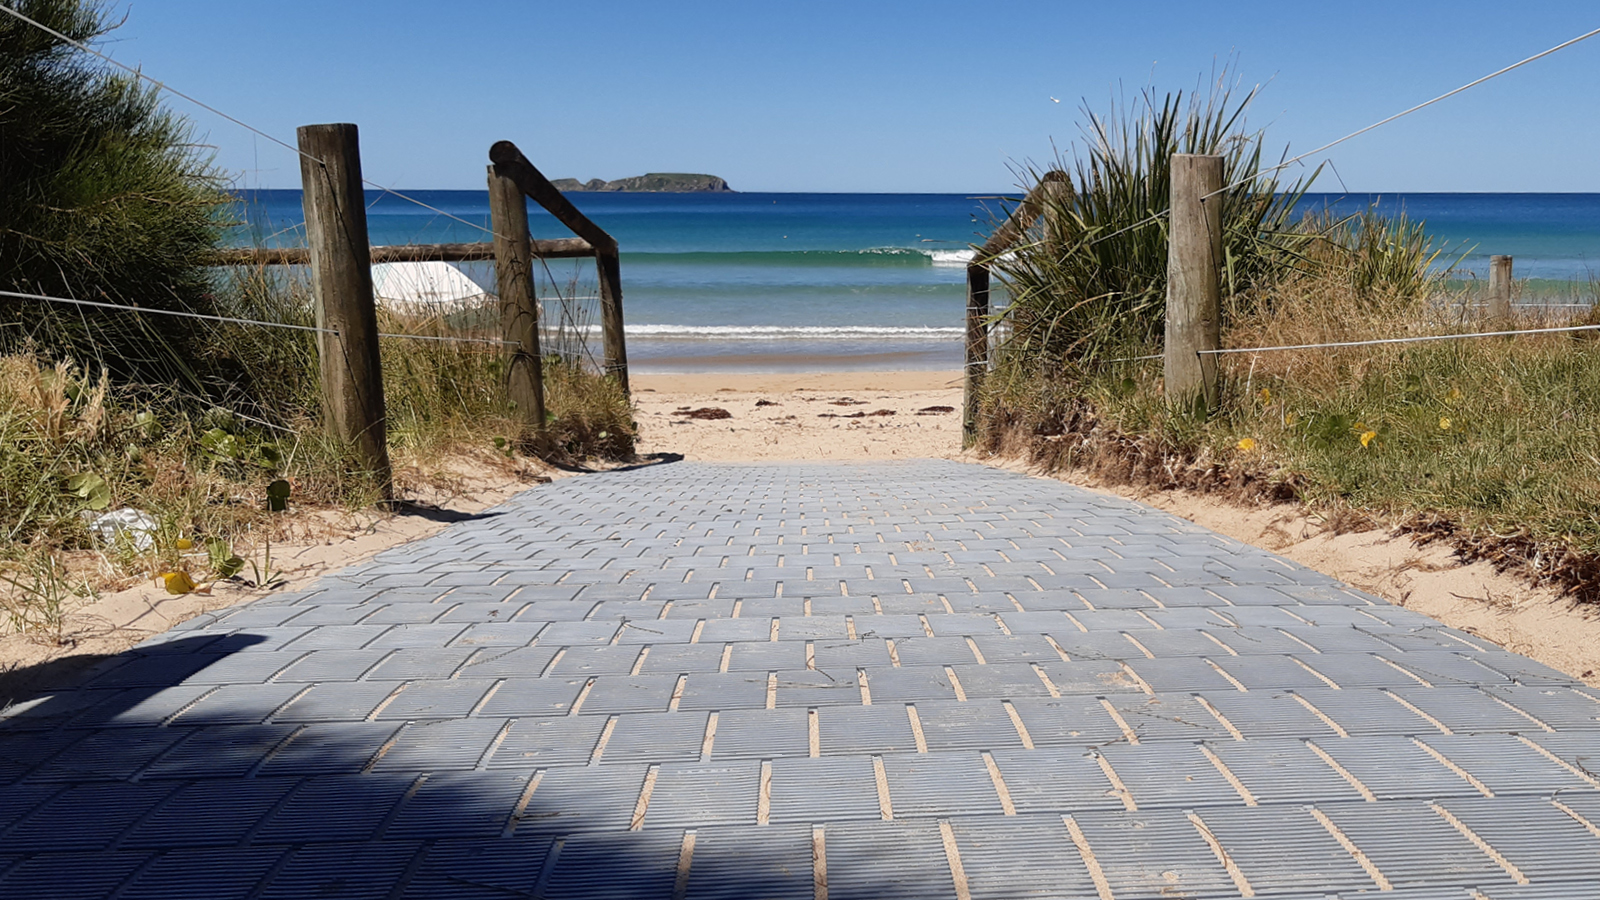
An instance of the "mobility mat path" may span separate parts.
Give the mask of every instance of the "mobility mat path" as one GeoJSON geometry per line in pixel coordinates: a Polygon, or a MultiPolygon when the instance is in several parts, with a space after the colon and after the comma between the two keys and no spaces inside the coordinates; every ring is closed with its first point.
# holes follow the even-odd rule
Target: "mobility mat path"
{"type": "Polygon", "coordinates": [[[104,664],[83,686],[13,707],[0,723],[0,896],[8,898],[828,898],[1393,898],[1397,900],[1581,900],[1600,897],[1600,693],[1535,662],[1159,511],[1055,483],[946,460],[854,465],[663,465],[564,480],[293,594],[269,596],[184,625],[104,664]]]}

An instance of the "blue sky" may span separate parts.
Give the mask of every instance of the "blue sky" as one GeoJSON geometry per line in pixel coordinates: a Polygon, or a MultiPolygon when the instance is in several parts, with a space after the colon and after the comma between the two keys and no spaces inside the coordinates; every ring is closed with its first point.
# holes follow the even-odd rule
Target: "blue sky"
{"type": "MultiPolygon", "coordinates": [[[[549,177],[614,178],[651,171],[710,171],[749,191],[988,192],[1012,187],[1011,163],[1049,158],[1078,138],[1081,103],[1104,110],[1114,90],[1188,88],[1231,54],[1246,83],[1267,82],[1250,124],[1267,128],[1269,146],[1304,151],[1600,25],[1600,5],[1588,2],[1282,2],[890,2],[772,2],[468,0],[254,0],[123,0],[115,8],[129,17],[102,49],[290,143],[298,124],[347,120],[360,124],[367,177],[400,188],[478,188],[492,141],[514,139],[549,177]]],[[[1600,36],[1331,151],[1342,184],[1354,191],[1600,191],[1600,36]]],[[[292,153],[174,98],[244,186],[297,187],[299,171],[292,153]]],[[[1319,188],[1341,188],[1330,175],[1319,188]]]]}

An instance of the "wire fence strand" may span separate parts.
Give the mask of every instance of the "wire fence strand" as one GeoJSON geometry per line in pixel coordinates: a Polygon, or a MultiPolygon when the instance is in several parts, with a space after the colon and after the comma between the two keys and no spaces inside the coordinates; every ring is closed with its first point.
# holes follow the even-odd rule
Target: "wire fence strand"
{"type": "Polygon", "coordinates": [[[319,333],[338,334],[337,330],[314,326],[199,313],[185,310],[170,310],[72,298],[65,298],[31,293],[0,290],[0,297],[42,301],[79,306],[162,315],[232,324],[250,325],[319,333]]]}
{"type": "MultiPolygon", "coordinates": [[[[184,310],[170,310],[72,298],[55,297],[48,295],[0,290],[0,297],[44,301],[56,303],[137,313],[147,313],[222,323],[266,327],[338,335],[338,330],[316,326],[200,313],[184,310]]],[[[430,335],[388,332],[379,332],[378,337],[439,342],[482,344],[501,346],[518,346],[517,342],[510,342],[499,339],[466,337],[447,335],[430,335]]]]}
{"type": "Polygon", "coordinates": [[[1490,332],[1468,332],[1449,334],[1293,345],[1285,345],[1249,348],[1229,348],[1195,351],[1201,355],[1224,355],[1258,353],[1294,350],[1336,348],[1443,341],[1479,338],[1502,337],[1533,334],[1568,333],[1600,330],[1600,324],[1494,331],[1490,332]]]}
{"type": "MultiPolygon", "coordinates": [[[[1340,348],[1430,342],[1537,334],[1570,333],[1600,330],[1600,324],[1585,325],[1448,334],[1333,342],[1242,348],[1228,348],[1195,351],[1197,355],[1223,355],[1252,354],[1283,351],[1340,348]]],[[[1165,353],[1110,359],[1107,363],[1135,362],[1165,359],[1165,353]]]]}
{"type": "Polygon", "coordinates": [[[1243,185],[1262,177],[1282,170],[1377,128],[1416,112],[1526,65],[1600,34],[1600,28],[1597,28],[1479,78],[1445,93],[1395,114],[1286,161],[1205,195],[1207,198],[1243,185]]]}
{"type": "Polygon", "coordinates": [[[323,165],[323,161],[276,137],[192,96],[146,74],[137,68],[121,62],[107,54],[31,18],[9,5],[0,3],[0,11],[37,28],[85,52],[97,57],[138,78],[149,83],[160,90],[164,90],[297,154],[323,165]]]}
{"type": "MultiPolygon", "coordinates": [[[[325,161],[274,135],[147,74],[142,71],[34,19],[5,3],[0,3],[0,11],[55,37],[80,50],[101,59],[160,90],[170,93],[321,166],[326,166],[325,161]]],[[[496,234],[492,229],[445,211],[400,191],[363,177],[363,184],[411,203],[468,226],[492,235],[496,234]]]]}
{"type": "MultiPolygon", "coordinates": [[[[1597,28],[1479,78],[1445,93],[1376,122],[1270,168],[1260,171],[1202,196],[1205,200],[1249,183],[1262,177],[1276,173],[1341,144],[1505,74],[1600,34],[1600,28],[1597,28]]],[[[1161,211],[1111,233],[1095,238],[1085,246],[1091,246],[1125,233],[1155,222],[1169,215],[1170,211],[1161,211]]]]}

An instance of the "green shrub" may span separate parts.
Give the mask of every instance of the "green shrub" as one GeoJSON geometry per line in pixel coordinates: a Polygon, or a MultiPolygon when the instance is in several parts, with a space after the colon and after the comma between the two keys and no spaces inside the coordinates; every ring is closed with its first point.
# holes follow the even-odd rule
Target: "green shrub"
{"type": "MultiPolygon", "coordinates": [[[[64,41],[11,16],[0,16],[0,209],[0,289],[171,310],[212,311],[204,260],[216,245],[230,199],[218,171],[192,141],[190,124],[159,105],[157,91],[110,69],[64,41]]],[[[55,357],[96,361],[123,377],[197,384],[193,347],[201,327],[189,320],[0,298],[0,337],[13,349],[29,342],[55,357]]],[[[94,0],[17,0],[16,10],[80,42],[93,43],[113,29],[106,5],[94,0]]]]}

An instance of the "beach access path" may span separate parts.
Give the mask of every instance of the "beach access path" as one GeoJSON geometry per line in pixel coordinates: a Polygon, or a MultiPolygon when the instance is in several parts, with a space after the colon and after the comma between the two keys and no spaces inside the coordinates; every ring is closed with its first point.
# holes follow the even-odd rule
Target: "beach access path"
{"type": "Polygon", "coordinates": [[[922,460],[850,464],[664,464],[566,479],[290,593],[202,616],[105,662],[81,685],[10,708],[0,721],[0,896],[90,898],[949,898],[1392,897],[1396,900],[1600,898],[1600,694],[1575,679],[1277,557],[1140,504],[978,465],[922,460]]]}

